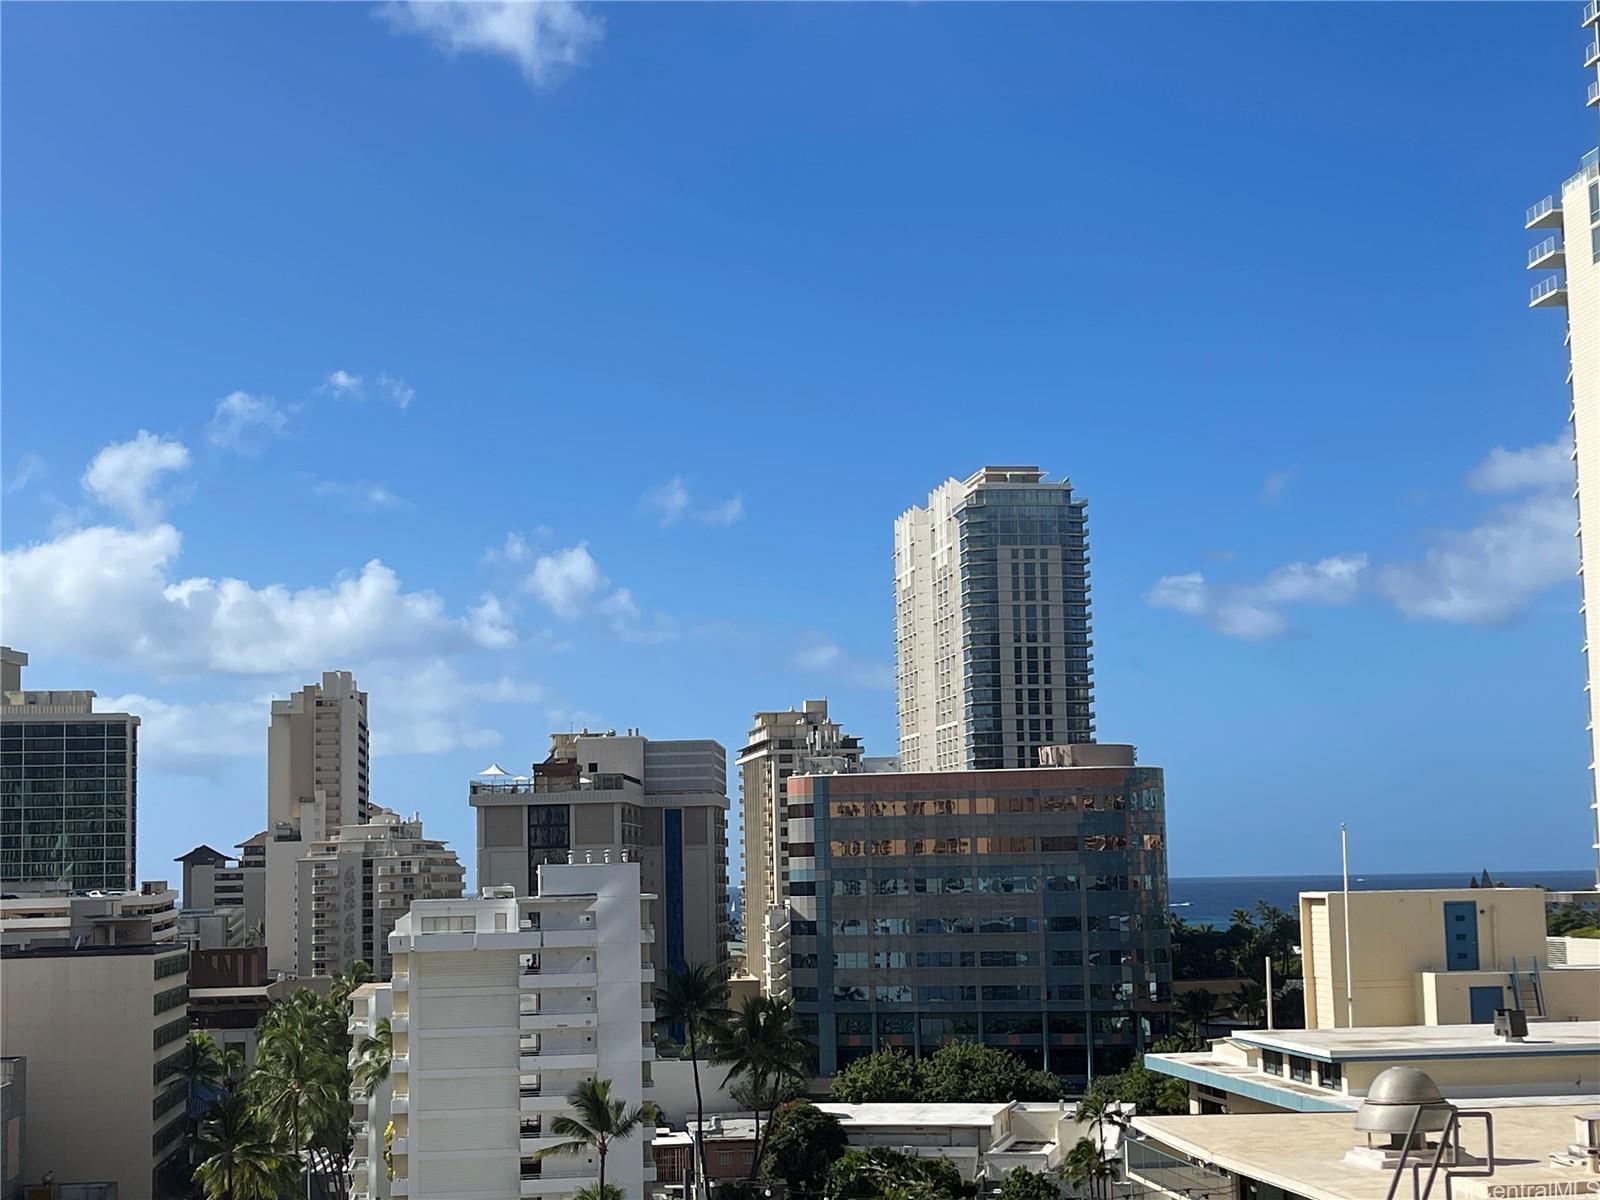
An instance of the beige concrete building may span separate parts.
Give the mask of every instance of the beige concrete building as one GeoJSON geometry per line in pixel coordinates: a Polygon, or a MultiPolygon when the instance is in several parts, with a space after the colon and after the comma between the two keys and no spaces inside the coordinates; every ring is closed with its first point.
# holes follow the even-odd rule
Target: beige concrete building
{"type": "MultiPolygon", "coordinates": [[[[358,1082],[352,1082],[351,1090],[353,1143],[351,1162],[352,1200],[388,1200],[391,1194],[387,1168],[383,1157],[386,1131],[392,1118],[393,1074],[368,1091],[358,1082]]],[[[351,994],[351,1013],[347,1028],[351,1038],[350,1064],[353,1073],[360,1059],[360,1048],[364,1039],[374,1037],[380,1021],[392,1020],[394,992],[388,984],[365,984],[351,994]]]]}
{"type": "Polygon", "coordinates": [[[388,977],[390,968],[388,936],[413,901],[454,898],[462,895],[463,871],[456,854],[442,842],[425,836],[419,816],[405,818],[376,804],[368,806],[368,821],[343,826],[337,837],[315,842],[298,862],[297,910],[299,917],[296,974],[301,977],[339,975],[364,960],[381,980],[388,977]]]}
{"type": "Polygon", "coordinates": [[[1475,889],[1350,892],[1348,939],[1343,892],[1301,893],[1300,906],[1306,1025],[1312,1029],[1358,1026],[1452,1025],[1491,1022],[1495,1008],[1523,1008],[1533,1019],[1600,1019],[1600,969],[1578,967],[1550,968],[1546,960],[1545,891],[1535,888],[1479,888],[1475,889]]]}
{"type": "Polygon", "coordinates": [[[0,1034],[6,1053],[27,1060],[27,1131],[22,1177],[33,1182],[52,1171],[58,1178],[115,1182],[123,1200],[141,1200],[166,1191],[188,1167],[183,1158],[186,1086],[174,1073],[188,1028],[188,951],[175,940],[176,893],[161,884],[148,884],[137,894],[0,901],[0,1034]]]}
{"type": "MultiPolygon", "coordinates": [[[[578,1082],[600,1078],[610,1081],[612,1097],[632,1107],[650,1099],[653,970],[649,964],[653,932],[644,919],[651,898],[641,892],[638,863],[539,864],[534,897],[516,897],[510,888],[485,888],[483,898],[416,902],[390,938],[395,970],[391,981],[393,1048],[387,1118],[393,1122],[391,1196],[565,1197],[598,1181],[594,1156],[539,1157],[538,1152],[562,1140],[549,1126],[554,1117],[571,1112],[566,1097],[578,1082]]],[[[654,1172],[647,1133],[613,1144],[607,1159],[607,1180],[629,1200],[644,1200],[654,1172]]],[[[355,1195],[371,1197],[382,1162],[381,1113],[372,1107],[358,1147],[365,1145],[366,1170],[356,1177],[355,1195]]]]}
{"type": "Polygon", "coordinates": [[[1093,741],[1092,675],[1085,501],[1073,497],[1070,481],[1047,482],[1037,466],[986,466],[964,480],[949,479],[931,492],[926,506],[910,508],[895,521],[894,581],[899,764],[907,772],[1037,767],[1040,745],[1093,741]]]}
{"type": "Polygon", "coordinates": [[[320,684],[310,684],[284,701],[272,701],[268,741],[268,788],[267,823],[261,857],[266,873],[265,902],[266,941],[272,970],[298,974],[300,942],[311,940],[298,926],[299,862],[313,845],[337,838],[343,827],[364,823],[370,815],[367,698],[348,671],[324,671],[320,684]]]}
{"type": "Polygon", "coordinates": [[[861,771],[862,747],[859,739],[845,734],[839,724],[829,718],[827,700],[805,700],[801,710],[757,712],[737,762],[740,780],[743,837],[744,913],[748,968],[760,979],[763,992],[774,992],[776,960],[781,959],[782,977],[787,977],[787,942],[776,947],[765,932],[787,927],[788,879],[788,825],[785,782],[793,775],[845,773],[861,771]]]}
{"type": "Polygon", "coordinates": [[[94,691],[22,690],[22,668],[28,664],[28,654],[0,645],[0,890],[14,892],[65,887],[80,889],[133,889],[136,875],[138,716],[93,710],[94,691]]]}
{"type": "Polygon", "coordinates": [[[240,853],[236,859],[203,844],[177,859],[182,869],[182,907],[186,910],[229,910],[236,914],[242,935],[264,929],[266,913],[266,836],[265,831],[236,846],[240,853]]]}
{"type": "MultiPolygon", "coordinates": [[[[1594,845],[1596,882],[1600,887],[1600,801],[1592,784],[1600,715],[1600,591],[1600,536],[1583,536],[1600,528],[1600,149],[1589,149],[1579,161],[1578,170],[1564,181],[1558,194],[1548,195],[1527,210],[1525,228],[1545,235],[1527,253],[1527,268],[1542,276],[1530,289],[1529,307],[1559,309],[1566,313],[1566,338],[1571,406],[1569,416],[1574,444],[1576,521],[1579,537],[1586,689],[1591,743],[1590,838],[1594,845]]],[[[1583,8],[1583,24],[1591,36],[1583,65],[1589,69],[1600,63],[1600,14],[1591,3],[1583,8]]],[[[1588,84],[1588,105],[1600,105],[1600,77],[1588,84]]]]}
{"type": "Polygon", "coordinates": [[[480,885],[508,885],[520,896],[534,891],[540,863],[566,863],[570,852],[599,862],[607,851],[639,862],[645,891],[653,895],[650,921],[657,931],[659,963],[673,969],[696,963],[722,964],[728,955],[726,750],[714,740],[656,740],[630,732],[553,734],[551,754],[526,776],[512,776],[495,765],[469,783],[469,800],[477,815],[477,879],[480,885]]]}

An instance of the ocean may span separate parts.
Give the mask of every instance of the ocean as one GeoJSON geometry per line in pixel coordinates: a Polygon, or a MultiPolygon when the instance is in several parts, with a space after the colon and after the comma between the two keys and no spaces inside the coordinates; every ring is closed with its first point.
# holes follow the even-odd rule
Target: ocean
{"type": "MultiPolygon", "coordinates": [[[[1252,908],[1259,899],[1291,912],[1296,910],[1298,894],[1303,891],[1337,891],[1343,886],[1339,875],[1308,876],[1218,877],[1171,877],[1169,887],[1169,902],[1173,913],[1192,925],[1227,926],[1234,908],[1252,908]]],[[[1456,873],[1374,875],[1351,875],[1351,890],[1398,890],[1467,887],[1478,871],[1464,871],[1456,873]]],[[[1552,890],[1581,890],[1594,888],[1594,875],[1587,870],[1490,872],[1495,880],[1514,886],[1544,886],[1552,890]]]]}

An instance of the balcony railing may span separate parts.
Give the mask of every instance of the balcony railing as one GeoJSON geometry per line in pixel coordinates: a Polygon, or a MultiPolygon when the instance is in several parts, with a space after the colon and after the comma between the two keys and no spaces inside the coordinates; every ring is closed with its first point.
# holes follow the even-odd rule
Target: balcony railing
{"type": "Polygon", "coordinates": [[[1554,195],[1548,195],[1529,207],[1526,213],[1525,227],[1530,229],[1554,226],[1560,224],[1561,208],[1554,195]]]}
{"type": "Polygon", "coordinates": [[[1600,17],[1600,0],[1591,0],[1583,7],[1582,25],[1586,27],[1596,22],[1600,17]]]}
{"type": "Polygon", "coordinates": [[[1544,239],[1529,250],[1527,266],[1530,270],[1542,265],[1561,265],[1550,263],[1550,260],[1561,255],[1561,247],[1559,239],[1553,235],[1544,239]]]}
{"type": "Polygon", "coordinates": [[[1595,80],[1590,83],[1587,90],[1587,106],[1593,106],[1600,105],[1600,80],[1595,80]]]}
{"type": "Polygon", "coordinates": [[[1529,307],[1543,307],[1564,306],[1566,302],[1566,290],[1559,276],[1549,276],[1533,286],[1530,290],[1529,307]]]}

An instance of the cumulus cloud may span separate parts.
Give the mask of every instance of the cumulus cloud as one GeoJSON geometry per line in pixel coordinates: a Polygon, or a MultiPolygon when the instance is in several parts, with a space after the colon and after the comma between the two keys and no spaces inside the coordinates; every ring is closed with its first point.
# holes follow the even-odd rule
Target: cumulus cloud
{"type": "Polygon", "coordinates": [[[358,397],[362,395],[362,377],[338,368],[328,374],[322,389],[336,396],[358,397]]]}
{"type": "Polygon", "coordinates": [[[846,686],[867,690],[892,690],[895,686],[895,672],[892,664],[858,657],[850,654],[833,641],[815,634],[797,651],[791,656],[791,665],[804,672],[826,676],[846,686]]]}
{"type": "Polygon", "coordinates": [[[682,476],[674,476],[663,484],[647,492],[641,499],[642,509],[656,516],[662,527],[672,526],[687,515],[704,524],[715,526],[727,526],[739,520],[743,514],[742,497],[737,495],[720,502],[696,505],[682,476]]]}
{"type": "Polygon", "coordinates": [[[579,615],[607,582],[584,542],[539,557],[526,581],[526,588],[559,616],[570,619],[579,615]]]}
{"type": "Polygon", "coordinates": [[[1282,609],[1293,604],[1343,605],[1356,597],[1368,566],[1365,554],[1335,555],[1313,563],[1297,562],[1278,568],[1260,581],[1250,584],[1220,585],[1208,581],[1200,571],[1160,578],[1148,595],[1149,603],[1202,619],[1220,634],[1253,641],[1282,634],[1289,625],[1282,609]]]}
{"type": "Polygon", "coordinates": [[[469,4],[450,0],[395,0],[380,9],[393,31],[421,34],[448,53],[483,53],[508,59],[517,64],[525,79],[534,86],[549,86],[586,61],[588,52],[603,37],[603,22],[572,0],[478,0],[469,4]]]}
{"type": "Polygon", "coordinates": [[[236,578],[182,577],[176,571],[182,536],[166,523],[134,530],[97,526],[71,530],[49,541],[26,545],[0,554],[0,606],[6,614],[8,634],[20,644],[165,676],[215,672],[244,675],[321,669],[332,660],[358,658],[407,658],[478,647],[502,647],[516,639],[497,603],[454,617],[438,594],[404,590],[395,572],[377,559],[323,587],[288,588],[278,583],[260,586],[236,578]]]}
{"type": "Polygon", "coordinates": [[[503,739],[480,708],[489,704],[534,704],[546,696],[540,684],[504,676],[483,680],[464,679],[453,664],[438,658],[410,669],[357,672],[357,677],[372,698],[370,718],[373,755],[377,757],[440,754],[470,749],[488,749],[500,745],[503,739]]]}
{"type": "Polygon", "coordinates": [[[207,437],[212,444],[224,449],[246,453],[255,453],[273,438],[285,433],[288,423],[288,415],[271,398],[255,396],[242,391],[234,391],[218,401],[212,418],[207,427],[207,437]]]}
{"type": "Polygon", "coordinates": [[[133,713],[141,717],[140,760],[145,770],[213,778],[228,759],[264,757],[270,713],[270,694],[251,699],[188,702],[168,701],[135,692],[108,698],[96,697],[96,706],[104,711],[133,713]]]}
{"type": "Polygon", "coordinates": [[[1196,617],[1224,635],[1251,641],[1278,636],[1289,628],[1287,609],[1301,604],[1346,605],[1364,596],[1382,600],[1412,618],[1490,625],[1510,621],[1528,609],[1545,589],[1572,577],[1577,567],[1576,518],[1571,497],[1570,441],[1560,439],[1515,451],[1497,447],[1466,475],[1467,487],[1482,493],[1523,493],[1496,506],[1468,529],[1437,531],[1421,555],[1371,567],[1364,553],[1339,554],[1313,563],[1291,563],[1252,583],[1215,583],[1198,572],[1165,576],[1148,592],[1149,603],[1196,617]]]}
{"type": "Polygon", "coordinates": [[[84,488],[99,502],[138,525],[148,524],[160,518],[164,505],[151,491],[163,473],[183,470],[191,463],[188,449],[180,442],[159,437],[142,429],[131,441],[107,445],[92,460],[81,481],[84,488]]]}
{"type": "MultiPolygon", "coordinates": [[[[403,409],[408,407],[415,397],[415,390],[402,379],[380,371],[369,382],[364,376],[341,369],[329,373],[318,390],[335,398],[362,401],[375,397],[403,409]]],[[[471,0],[459,0],[465,4],[471,0]]]]}
{"type": "Polygon", "coordinates": [[[380,396],[402,409],[407,408],[415,397],[415,390],[402,379],[380,372],[377,378],[377,386],[380,396]]]}

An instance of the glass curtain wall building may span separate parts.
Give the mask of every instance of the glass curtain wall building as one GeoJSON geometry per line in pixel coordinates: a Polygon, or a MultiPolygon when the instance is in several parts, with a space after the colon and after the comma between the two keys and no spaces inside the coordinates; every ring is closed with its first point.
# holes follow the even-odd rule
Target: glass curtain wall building
{"type": "Polygon", "coordinates": [[[922,1056],[951,1041],[973,1041],[1004,1048],[1075,1083],[1126,1067],[1166,1026],[1172,980],[1167,915],[1163,780],[1160,768],[1134,766],[1132,748],[1101,746],[1095,752],[1122,752],[1123,764],[974,772],[795,776],[788,781],[792,982],[797,1019],[817,1049],[823,1076],[878,1048],[895,1045],[922,1056]]]}

